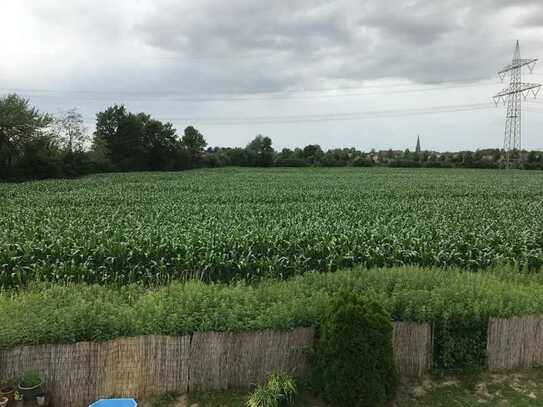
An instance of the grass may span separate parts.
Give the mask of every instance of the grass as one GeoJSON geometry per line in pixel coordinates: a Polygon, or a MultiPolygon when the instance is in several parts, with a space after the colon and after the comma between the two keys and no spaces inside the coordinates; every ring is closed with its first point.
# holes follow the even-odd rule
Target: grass
{"type": "Polygon", "coordinates": [[[543,369],[534,369],[529,371],[515,372],[503,374],[485,372],[476,375],[458,376],[447,376],[435,377],[431,380],[427,379],[421,382],[403,385],[398,401],[398,407],[446,407],[455,406],[472,407],[484,405],[502,407],[509,406],[514,407],[543,406],[543,369]]]}
{"type": "MultiPolygon", "coordinates": [[[[201,407],[244,407],[248,397],[247,393],[239,391],[222,391],[220,392],[210,392],[193,394],[189,396],[189,405],[196,403],[201,407]]],[[[311,396],[307,391],[298,396],[293,407],[315,407],[326,406],[323,402],[311,396]]]]}
{"type": "MultiPolygon", "coordinates": [[[[473,375],[455,376],[436,376],[409,383],[405,383],[401,386],[397,402],[397,407],[471,407],[479,406],[498,407],[530,407],[543,406],[543,369],[534,369],[529,371],[514,372],[506,374],[481,373],[473,375]]],[[[223,392],[202,393],[190,395],[188,404],[197,403],[201,407],[238,407],[243,406],[247,397],[245,392],[223,392]]],[[[295,407],[323,407],[327,405],[306,392],[301,395],[295,407]]]]}

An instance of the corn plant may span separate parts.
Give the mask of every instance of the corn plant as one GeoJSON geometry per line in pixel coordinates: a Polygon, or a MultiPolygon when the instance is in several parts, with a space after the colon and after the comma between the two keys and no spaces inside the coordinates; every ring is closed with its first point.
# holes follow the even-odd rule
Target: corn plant
{"type": "Polygon", "coordinates": [[[483,270],[502,263],[538,271],[543,264],[543,173],[514,171],[360,168],[324,169],[239,169],[229,168],[175,173],[149,173],[97,175],[75,180],[52,180],[18,184],[0,184],[0,289],[24,286],[34,281],[120,285],[136,283],[157,286],[178,279],[228,282],[241,279],[256,281],[269,277],[285,278],[311,271],[333,271],[358,265],[369,268],[407,265],[457,267],[467,270],[483,270]]]}

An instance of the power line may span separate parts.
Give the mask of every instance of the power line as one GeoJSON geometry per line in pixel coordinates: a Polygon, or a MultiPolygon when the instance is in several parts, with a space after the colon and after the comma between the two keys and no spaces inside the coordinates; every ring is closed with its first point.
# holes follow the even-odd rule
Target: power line
{"type": "Polygon", "coordinates": [[[422,108],[366,111],[359,112],[339,113],[309,115],[258,116],[236,117],[160,117],[156,118],[163,121],[177,122],[196,123],[200,125],[216,125],[218,126],[260,124],[289,124],[338,121],[374,119],[374,118],[393,117],[408,116],[471,111],[495,109],[491,102],[470,104],[439,106],[422,108]]]}

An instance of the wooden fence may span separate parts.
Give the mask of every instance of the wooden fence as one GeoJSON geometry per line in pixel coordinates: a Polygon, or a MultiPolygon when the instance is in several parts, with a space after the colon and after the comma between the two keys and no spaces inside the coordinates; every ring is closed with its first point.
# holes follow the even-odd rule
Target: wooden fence
{"type": "MultiPolygon", "coordinates": [[[[264,381],[269,374],[275,371],[287,373],[300,378],[308,378],[309,369],[307,350],[314,345],[314,330],[310,328],[299,328],[292,331],[263,331],[239,333],[225,332],[198,333],[181,337],[149,336],[123,338],[101,343],[89,342],[61,345],[26,346],[0,352],[0,380],[16,378],[26,369],[37,369],[44,379],[46,389],[51,395],[54,406],[82,407],[99,398],[114,396],[127,396],[142,398],[158,393],[237,388],[245,388],[264,381]]],[[[429,369],[431,361],[431,331],[430,324],[394,323],[394,355],[397,366],[402,375],[420,375],[429,369]]]]}
{"type": "Polygon", "coordinates": [[[522,368],[538,367],[543,366],[543,316],[526,316],[507,319],[490,319],[488,328],[487,353],[488,368],[491,370],[508,370],[522,368]]]}
{"type": "Polygon", "coordinates": [[[420,376],[431,369],[432,361],[432,331],[430,323],[394,322],[393,344],[395,364],[401,376],[420,376]]]}

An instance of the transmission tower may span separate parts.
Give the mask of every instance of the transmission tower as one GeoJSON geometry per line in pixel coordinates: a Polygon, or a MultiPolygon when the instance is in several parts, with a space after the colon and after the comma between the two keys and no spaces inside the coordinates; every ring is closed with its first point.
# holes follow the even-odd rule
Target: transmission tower
{"type": "Polygon", "coordinates": [[[521,68],[527,66],[531,74],[538,59],[522,59],[520,56],[520,48],[518,40],[517,40],[512,62],[497,73],[503,83],[503,81],[509,72],[510,82],[509,87],[504,89],[495,95],[493,98],[497,106],[500,100],[507,106],[504,140],[503,148],[505,153],[505,158],[507,169],[510,166],[511,152],[521,150],[521,104],[522,97],[526,100],[527,96],[531,94],[536,97],[540,89],[541,84],[531,83],[523,83],[521,79],[521,68]]]}

